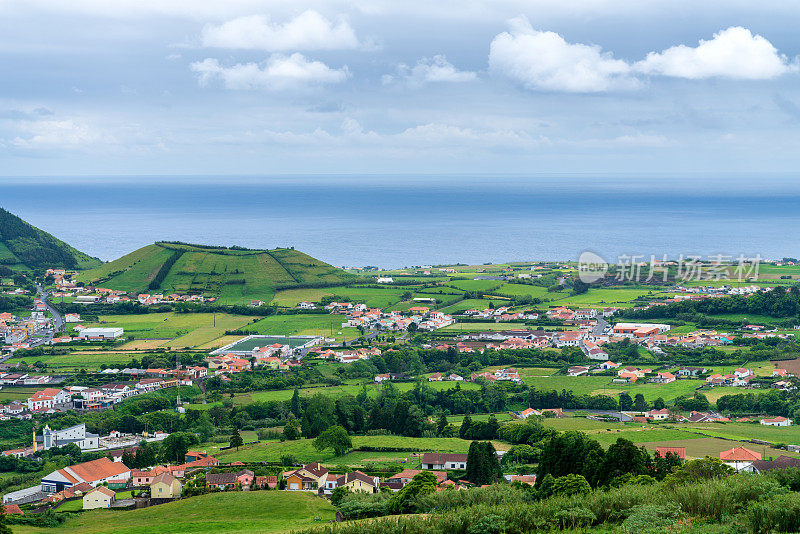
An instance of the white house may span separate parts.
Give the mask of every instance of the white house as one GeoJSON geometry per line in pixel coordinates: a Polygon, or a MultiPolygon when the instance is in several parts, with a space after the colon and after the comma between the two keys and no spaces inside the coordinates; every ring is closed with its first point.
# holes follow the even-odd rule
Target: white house
{"type": "Polygon", "coordinates": [[[123,328],[118,327],[116,328],[96,328],[86,328],[80,331],[77,339],[90,340],[113,340],[122,336],[124,332],[123,328]]]}
{"type": "Polygon", "coordinates": [[[781,416],[778,416],[774,418],[765,419],[761,419],[760,422],[761,425],[770,426],[781,426],[779,427],[789,426],[792,424],[792,420],[781,416]]]}

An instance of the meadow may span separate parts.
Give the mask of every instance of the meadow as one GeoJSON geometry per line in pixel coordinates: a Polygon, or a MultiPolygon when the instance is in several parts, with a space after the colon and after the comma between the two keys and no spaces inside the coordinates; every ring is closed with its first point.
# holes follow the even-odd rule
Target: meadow
{"type": "MultiPolygon", "coordinates": [[[[250,492],[233,492],[209,494],[142,509],[125,511],[113,510],[94,510],[81,513],[68,520],[58,530],[77,532],[84,534],[167,534],[189,532],[196,534],[211,534],[223,532],[250,533],[281,533],[309,527],[333,520],[335,511],[328,501],[304,492],[270,491],[254,491],[250,492]]],[[[15,525],[12,530],[16,534],[41,534],[55,532],[51,529],[15,525]]]]}

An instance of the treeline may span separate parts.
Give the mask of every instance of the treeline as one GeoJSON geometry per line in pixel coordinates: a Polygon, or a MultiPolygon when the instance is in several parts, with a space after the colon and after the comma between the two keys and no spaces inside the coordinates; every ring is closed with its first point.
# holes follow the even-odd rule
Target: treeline
{"type": "Polygon", "coordinates": [[[23,296],[0,296],[0,312],[11,312],[30,309],[33,303],[33,299],[31,297],[23,296]]]}
{"type": "Polygon", "coordinates": [[[686,300],[661,306],[655,306],[645,310],[629,310],[621,312],[619,316],[630,319],[638,319],[685,318],[690,321],[699,314],[704,315],[733,314],[766,315],[772,317],[797,317],[800,313],[800,288],[794,286],[788,289],[777,285],[772,291],[762,291],[748,296],[738,295],[721,298],[708,298],[700,300],[686,300]]]}
{"type": "Polygon", "coordinates": [[[182,256],[187,251],[184,249],[175,249],[168,259],[162,264],[154,278],[150,282],[148,286],[149,291],[159,289],[171,269],[174,265],[182,256]]]}

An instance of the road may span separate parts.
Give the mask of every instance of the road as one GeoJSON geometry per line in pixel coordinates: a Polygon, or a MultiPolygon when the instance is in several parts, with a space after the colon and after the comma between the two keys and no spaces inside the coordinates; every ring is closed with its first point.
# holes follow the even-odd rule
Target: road
{"type": "Polygon", "coordinates": [[[602,335],[608,326],[608,322],[601,316],[597,316],[597,325],[593,328],[592,333],[594,335],[602,335]]]}
{"type": "Polygon", "coordinates": [[[51,314],[53,327],[44,337],[35,339],[30,342],[31,348],[45,344],[49,344],[52,340],[55,334],[58,334],[62,331],[64,323],[64,318],[47,300],[48,295],[41,286],[37,285],[36,288],[40,298],[42,299],[45,304],[47,311],[51,314]]]}

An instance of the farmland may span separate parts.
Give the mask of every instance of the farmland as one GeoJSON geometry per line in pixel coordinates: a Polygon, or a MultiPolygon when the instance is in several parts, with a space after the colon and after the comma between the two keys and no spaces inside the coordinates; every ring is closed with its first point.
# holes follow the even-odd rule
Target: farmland
{"type": "Polygon", "coordinates": [[[329,283],[344,282],[352,279],[351,275],[293,249],[258,250],[230,249],[173,243],[159,242],[139,249],[118,259],[81,273],[78,277],[80,281],[111,289],[139,293],[159,291],[165,293],[194,294],[217,298],[224,304],[246,303],[254,299],[268,301],[272,299],[276,286],[284,287],[308,283],[329,283]]]}
{"type": "MultiPolygon", "coordinates": [[[[333,506],[327,501],[304,492],[260,491],[256,492],[235,492],[210,494],[143,509],[122,512],[113,510],[94,510],[82,513],[67,521],[61,528],[88,534],[139,534],[192,532],[197,534],[225,532],[248,533],[281,533],[313,526],[320,521],[331,521],[334,516],[333,506]]],[[[13,526],[14,534],[52,533],[52,529],[21,526],[13,526]]]]}

